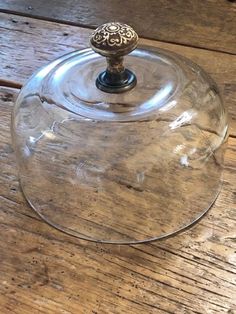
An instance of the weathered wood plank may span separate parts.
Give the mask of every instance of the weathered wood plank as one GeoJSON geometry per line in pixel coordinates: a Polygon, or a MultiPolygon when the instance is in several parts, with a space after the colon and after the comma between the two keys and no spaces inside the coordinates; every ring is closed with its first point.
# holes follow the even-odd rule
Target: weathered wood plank
{"type": "MultiPolygon", "coordinates": [[[[235,223],[235,163],[236,142],[234,137],[230,138],[225,162],[224,187],[215,205],[205,218],[191,230],[174,238],[161,242],[133,247],[98,245],[77,240],[60,233],[42,222],[26,204],[19,188],[14,155],[10,143],[10,112],[17,90],[2,88],[0,94],[0,166],[2,170],[0,181],[1,186],[0,199],[0,244],[0,313],[153,313],[232,313],[236,312],[235,223]]],[[[6,18],[7,14],[1,14],[0,25],[1,41],[4,45],[0,55],[2,67],[0,77],[2,84],[23,84],[25,80],[35,69],[58,56],[69,51],[86,46],[87,38],[90,31],[76,27],[44,22],[17,16],[6,18]]],[[[190,58],[200,64],[213,76],[224,92],[224,96],[230,107],[231,115],[235,118],[235,59],[229,55],[156,42],[145,41],[152,44],[178,52],[190,58]]],[[[231,125],[231,134],[235,136],[235,124],[231,125]]]]}
{"type": "Polygon", "coordinates": [[[72,24],[89,27],[94,27],[106,22],[116,20],[130,24],[136,29],[140,36],[167,42],[178,43],[191,46],[206,48],[233,53],[236,53],[236,43],[235,39],[236,33],[236,4],[230,1],[224,0],[209,0],[205,1],[185,0],[178,0],[173,2],[172,0],[149,0],[147,3],[142,0],[131,0],[123,2],[118,0],[110,0],[109,3],[105,0],[90,0],[86,1],[80,0],[70,0],[66,1],[60,0],[40,1],[20,0],[6,0],[0,3],[0,10],[5,10],[5,12],[13,12],[51,20],[61,21],[72,24]]]}
{"type": "MultiPolygon", "coordinates": [[[[0,53],[1,68],[0,69],[0,85],[5,85],[17,87],[25,82],[34,71],[48,62],[64,54],[74,50],[84,48],[88,46],[88,38],[92,30],[50,22],[37,20],[25,17],[16,16],[0,13],[0,35],[2,47],[0,53]]],[[[141,39],[142,44],[152,45],[173,51],[186,57],[197,63],[201,66],[212,76],[219,86],[225,99],[225,102],[229,109],[231,121],[231,130],[236,136],[236,56],[217,52],[213,52],[205,50],[141,39]]]]}
{"type": "Polygon", "coordinates": [[[236,154],[236,139],[230,137],[225,160],[224,185],[219,197],[210,212],[195,227],[180,235],[167,240],[146,245],[130,246],[112,246],[84,242],[62,234],[46,224],[28,207],[19,188],[14,154],[10,142],[10,113],[18,90],[0,88],[0,165],[1,171],[0,184],[1,188],[0,197],[0,271],[0,313],[7,313],[91,313],[210,313],[233,313],[236,309],[236,253],[235,214],[236,154]]]}

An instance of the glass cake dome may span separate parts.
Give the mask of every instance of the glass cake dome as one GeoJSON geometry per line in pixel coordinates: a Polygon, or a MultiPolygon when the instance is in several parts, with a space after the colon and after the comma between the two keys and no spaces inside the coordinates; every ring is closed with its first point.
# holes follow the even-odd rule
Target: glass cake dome
{"type": "Polygon", "coordinates": [[[190,226],[203,216],[215,201],[220,190],[223,156],[228,127],[227,114],[217,87],[213,80],[198,66],[189,60],[172,52],[150,46],[138,46],[138,36],[130,26],[116,22],[103,24],[92,33],[90,40],[91,48],[76,51],[63,56],[45,66],[32,76],[22,89],[15,104],[12,121],[12,135],[18,163],[20,183],[24,194],[29,204],[46,222],[60,230],[79,238],[93,241],[122,244],[140,243],[164,238],[173,235],[190,226]]]}

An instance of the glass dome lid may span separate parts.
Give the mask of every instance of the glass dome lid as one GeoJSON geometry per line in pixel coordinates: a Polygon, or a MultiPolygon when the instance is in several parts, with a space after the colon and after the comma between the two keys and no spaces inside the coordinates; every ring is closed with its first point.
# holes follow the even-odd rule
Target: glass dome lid
{"type": "Polygon", "coordinates": [[[130,26],[116,22],[104,24],[96,29],[91,36],[90,41],[91,48],[73,52],[63,56],[45,66],[32,76],[20,92],[13,111],[12,128],[12,135],[19,168],[19,177],[23,193],[31,206],[46,222],[60,230],[79,238],[93,241],[122,244],[138,243],[160,239],[173,235],[190,226],[203,216],[214,202],[220,190],[223,156],[228,126],[226,112],[216,84],[200,67],[180,55],[161,49],[149,46],[138,46],[138,36],[130,26]]]}

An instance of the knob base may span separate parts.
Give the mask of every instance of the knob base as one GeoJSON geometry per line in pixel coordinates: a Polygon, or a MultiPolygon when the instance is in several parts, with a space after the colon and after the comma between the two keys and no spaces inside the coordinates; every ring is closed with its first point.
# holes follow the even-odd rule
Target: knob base
{"type": "Polygon", "coordinates": [[[137,82],[137,80],[135,74],[131,71],[127,69],[126,69],[121,73],[112,73],[106,70],[106,71],[101,72],[98,76],[96,80],[96,87],[102,91],[109,93],[120,93],[125,92],[134,88],[137,82]]]}

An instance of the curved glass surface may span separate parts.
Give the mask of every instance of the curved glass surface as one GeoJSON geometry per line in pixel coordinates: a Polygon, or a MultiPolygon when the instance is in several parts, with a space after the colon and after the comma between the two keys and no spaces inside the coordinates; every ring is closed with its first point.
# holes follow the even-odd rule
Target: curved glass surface
{"type": "Polygon", "coordinates": [[[19,166],[19,172],[22,189],[29,203],[46,222],[67,233],[77,237],[93,241],[123,244],[138,243],[163,238],[179,232],[198,220],[210,207],[219,193],[224,146],[227,136],[227,115],[217,88],[212,80],[201,68],[190,61],[173,53],[151,47],[141,47],[131,53],[125,60],[125,65],[136,74],[138,83],[134,89],[122,94],[107,94],[97,89],[95,85],[96,76],[105,68],[105,59],[88,49],[71,53],[60,58],[41,69],[31,78],[21,91],[16,103],[13,114],[12,133],[19,166]]]}

